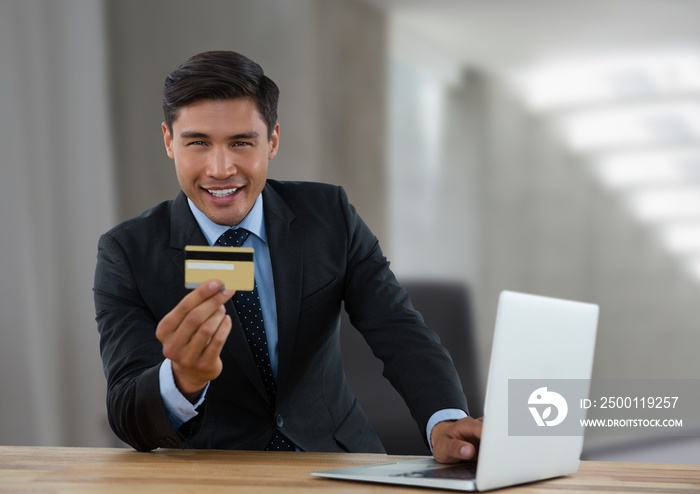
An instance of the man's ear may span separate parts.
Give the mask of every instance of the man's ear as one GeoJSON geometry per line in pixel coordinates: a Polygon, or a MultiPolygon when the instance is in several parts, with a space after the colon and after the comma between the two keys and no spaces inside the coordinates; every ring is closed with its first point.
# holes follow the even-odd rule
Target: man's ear
{"type": "Polygon", "coordinates": [[[172,159],[174,159],[174,154],[172,148],[172,136],[170,131],[168,127],[164,121],[161,125],[163,135],[164,143],[166,150],[167,155],[172,159]]]}
{"type": "Polygon", "coordinates": [[[268,156],[268,160],[273,160],[277,153],[279,148],[280,132],[280,126],[278,122],[274,128],[270,136],[269,142],[270,146],[268,156]]]}

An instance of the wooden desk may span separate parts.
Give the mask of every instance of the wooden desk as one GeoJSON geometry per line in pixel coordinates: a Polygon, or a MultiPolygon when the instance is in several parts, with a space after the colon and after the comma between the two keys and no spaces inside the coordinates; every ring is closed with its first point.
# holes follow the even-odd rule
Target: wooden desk
{"type": "MultiPolygon", "coordinates": [[[[0,446],[0,492],[83,493],[209,493],[237,492],[256,493],[306,493],[320,491],[336,494],[357,493],[432,492],[428,489],[351,482],[317,478],[309,475],[311,471],[357,465],[381,463],[404,457],[356,454],[255,452],[239,451],[165,450],[148,453],[141,453],[127,449],[28,447],[0,446]]],[[[576,475],[508,489],[504,492],[556,494],[568,492],[625,493],[700,493],[700,466],[597,462],[584,462],[576,475]]]]}

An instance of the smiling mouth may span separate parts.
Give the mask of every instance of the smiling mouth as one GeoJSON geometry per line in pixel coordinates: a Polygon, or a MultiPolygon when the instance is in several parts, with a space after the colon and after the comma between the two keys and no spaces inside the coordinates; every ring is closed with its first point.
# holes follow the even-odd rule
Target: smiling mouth
{"type": "Polygon", "coordinates": [[[221,198],[229,196],[235,193],[239,188],[237,187],[238,188],[218,189],[220,190],[204,189],[208,191],[207,192],[216,197],[221,198]]]}

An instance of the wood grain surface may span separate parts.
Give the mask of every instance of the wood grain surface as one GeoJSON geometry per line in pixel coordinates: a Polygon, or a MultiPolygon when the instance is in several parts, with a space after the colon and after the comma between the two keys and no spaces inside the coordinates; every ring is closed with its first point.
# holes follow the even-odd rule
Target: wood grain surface
{"type": "MultiPolygon", "coordinates": [[[[309,472],[325,469],[384,463],[399,459],[417,458],[368,454],[303,453],[200,450],[159,450],[148,453],[116,448],[73,448],[0,446],[0,492],[25,493],[169,493],[288,493],[330,492],[334,494],[355,493],[432,492],[427,489],[334,480],[312,477],[309,472]]],[[[686,465],[598,462],[582,462],[579,472],[574,475],[506,489],[498,492],[557,494],[589,492],[600,493],[700,493],[700,465],[686,465]]]]}

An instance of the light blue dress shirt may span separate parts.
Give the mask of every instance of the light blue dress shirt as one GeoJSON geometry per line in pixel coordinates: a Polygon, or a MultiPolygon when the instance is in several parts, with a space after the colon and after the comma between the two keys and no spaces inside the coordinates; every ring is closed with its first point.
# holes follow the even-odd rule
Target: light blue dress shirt
{"type": "MultiPolygon", "coordinates": [[[[255,249],[254,264],[255,279],[258,287],[273,374],[277,379],[278,361],[278,331],[274,283],[263,213],[263,198],[261,193],[251,210],[236,228],[245,228],[252,233],[242,245],[255,249]]],[[[204,401],[208,387],[206,386],[197,402],[193,404],[182,395],[175,385],[172,369],[172,362],[167,358],[161,365],[159,373],[160,392],[170,420],[175,429],[199,414],[196,410],[204,401]]],[[[210,245],[215,244],[219,237],[231,227],[219,225],[213,222],[188,199],[189,206],[204,235],[210,245]]],[[[432,429],[437,423],[447,420],[458,420],[467,416],[463,410],[455,409],[445,409],[433,414],[426,427],[427,436],[430,440],[432,429]]]]}

